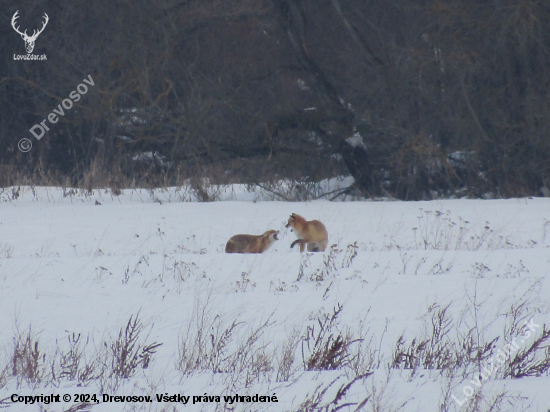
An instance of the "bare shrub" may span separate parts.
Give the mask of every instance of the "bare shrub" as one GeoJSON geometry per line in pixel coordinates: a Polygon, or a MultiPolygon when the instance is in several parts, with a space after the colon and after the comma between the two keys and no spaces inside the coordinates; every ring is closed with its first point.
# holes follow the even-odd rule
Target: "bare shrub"
{"type": "Polygon", "coordinates": [[[201,246],[200,242],[197,242],[196,235],[192,234],[194,235],[187,236],[184,243],[178,245],[176,250],[178,253],[191,254],[199,254],[201,255],[207,253],[207,249],[201,246]]]}
{"type": "Polygon", "coordinates": [[[246,292],[249,288],[249,287],[253,289],[257,286],[255,282],[251,282],[249,273],[245,272],[241,272],[241,281],[237,280],[235,283],[234,291],[237,292],[242,292],[242,293],[246,292]]]}
{"type": "Polygon", "coordinates": [[[8,372],[11,368],[11,377],[15,377],[19,386],[24,381],[32,387],[37,387],[39,384],[47,382],[58,384],[63,380],[74,380],[80,377],[84,378],[81,382],[92,378],[92,376],[82,372],[79,366],[81,359],[82,351],[78,344],[80,336],[71,338],[69,336],[69,343],[72,345],[68,352],[64,352],[58,348],[53,355],[41,351],[38,337],[33,334],[31,326],[26,333],[18,333],[14,338],[13,350],[9,364],[0,373],[0,387],[6,384],[9,379],[8,372]]]}
{"type": "Polygon", "coordinates": [[[432,329],[430,338],[427,345],[423,361],[423,366],[427,369],[442,369],[453,366],[453,363],[456,363],[457,359],[454,359],[452,348],[450,333],[453,325],[451,318],[447,312],[451,304],[449,303],[448,305],[440,309],[433,314],[431,321],[432,329]]]}
{"type": "Polygon", "coordinates": [[[244,331],[239,337],[239,330],[245,324],[236,319],[229,323],[225,323],[220,315],[211,317],[205,307],[195,310],[192,322],[188,326],[185,336],[181,341],[179,347],[179,358],[175,367],[183,374],[188,375],[198,370],[209,370],[215,373],[227,373],[233,387],[238,384],[248,387],[262,376],[269,375],[273,369],[272,361],[273,355],[268,349],[268,344],[262,342],[263,335],[272,323],[269,319],[257,327],[244,331]]]}
{"type": "Polygon", "coordinates": [[[353,244],[349,244],[347,245],[345,253],[342,264],[341,268],[349,268],[354,260],[358,253],[358,247],[357,242],[356,240],[353,244]]]}
{"type": "MultiPolygon", "coordinates": [[[[329,248],[329,253],[323,256],[323,261],[320,267],[317,268],[311,273],[307,276],[307,280],[314,282],[322,282],[328,278],[336,276],[338,269],[336,261],[337,257],[343,252],[338,248],[336,244],[334,244],[329,248]]],[[[304,273],[304,268],[308,266],[307,262],[310,254],[305,254],[309,256],[303,257],[300,265],[299,280],[303,277],[304,273]]]]}
{"type": "Polygon", "coordinates": [[[438,211],[425,211],[421,209],[421,215],[417,217],[418,223],[418,227],[413,228],[415,236],[415,241],[416,247],[421,247],[426,250],[431,249],[441,250],[460,249],[462,244],[464,231],[466,226],[469,222],[459,219],[458,230],[456,223],[450,218],[450,210],[445,213],[438,211]]]}
{"type": "Polygon", "coordinates": [[[42,367],[46,360],[46,354],[39,349],[39,340],[33,333],[30,326],[27,333],[18,333],[14,340],[13,352],[11,362],[12,376],[25,381],[32,385],[38,385],[44,376],[44,372],[42,367]]]}
{"type": "Polygon", "coordinates": [[[322,281],[328,277],[336,275],[338,269],[336,261],[338,257],[342,252],[342,250],[338,248],[338,245],[334,244],[330,248],[328,254],[324,255],[323,260],[323,264],[320,270],[318,270],[314,276],[316,281],[322,281]]]}
{"type": "Polygon", "coordinates": [[[453,367],[464,367],[465,374],[468,369],[468,366],[472,365],[479,375],[480,371],[481,373],[482,365],[492,357],[500,337],[495,337],[488,341],[482,341],[479,337],[478,329],[475,327],[469,330],[465,335],[459,333],[457,336],[457,344],[453,346],[457,348],[453,356],[457,360],[453,367]]]}
{"type": "Polygon", "coordinates": [[[433,312],[430,321],[431,327],[421,335],[414,338],[408,345],[403,334],[397,340],[392,361],[392,367],[397,368],[411,369],[415,373],[418,368],[446,371],[451,376],[456,369],[461,367],[466,368],[470,365],[479,365],[491,356],[495,348],[498,337],[486,342],[480,342],[476,328],[471,328],[465,335],[457,334],[451,335],[454,325],[448,312],[451,303],[434,311],[439,305],[433,304],[428,311],[433,312]]]}
{"type": "MultiPolygon", "coordinates": [[[[1,365],[0,363],[0,389],[1,389],[7,384],[9,377],[10,364],[1,365]]],[[[1,406],[2,402],[0,399],[0,404],[1,406]]]]}
{"type": "MultiPolygon", "coordinates": [[[[370,329],[364,330],[363,322],[361,322],[358,334],[360,341],[355,345],[351,352],[350,358],[351,360],[349,366],[350,368],[356,376],[368,373],[380,368],[383,361],[383,356],[381,348],[383,339],[383,334],[381,336],[377,347],[374,341],[374,336],[370,334],[370,329]]],[[[365,319],[370,311],[370,307],[365,315],[365,319]]]]}
{"type": "Polygon", "coordinates": [[[89,381],[95,379],[97,371],[96,370],[97,366],[96,362],[87,363],[85,360],[84,353],[85,349],[89,343],[89,338],[83,340],[81,334],[72,333],[71,335],[67,336],[69,347],[68,351],[62,351],[59,356],[57,363],[59,366],[59,372],[56,374],[55,360],[52,369],[52,379],[53,381],[65,379],[71,381],[77,380],[81,384],[85,384],[89,381]]]}
{"type": "Polygon", "coordinates": [[[178,292],[181,292],[182,284],[190,278],[194,276],[201,275],[204,277],[206,275],[204,271],[201,272],[199,268],[196,263],[192,262],[188,263],[181,260],[174,259],[170,259],[163,264],[163,275],[165,271],[173,275],[174,279],[177,283],[178,287],[178,292]]]}
{"type": "Polygon", "coordinates": [[[445,152],[435,143],[431,137],[424,134],[420,134],[404,142],[400,149],[395,152],[392,161],[391,179],[393,183],[393,190],[397,197],[408,200],[418,200],[435,198],[449,192],[458,185],[459,179],[445,152]]]}
{"type": "Polygon", "coordinates": [[[349,365],[351,361],[351,354],[350,349],[353,344],[359,341],[359,339],[354,339],[349,330],[343,333],[337,330],[338,318],[344,307],[339,304],[334,309],[332,315],[326,314],[321,314],[317,316],[316,321],[313,325],[307,327],[306,333],[302,338],[302,356],[305,370],[337,370],[349,365]]]}
{"type": "Polygon", "coordinates": [[[412,398],[409,398],[404,401],[397,396],[391,384],[392,382],[392,369],[387,370],[387,374],[384,380],[380,380],[376,381],[373,379],[370,386],[370,395],[369,410],[373,412],[399,412],[404,410],[406,405],[412,398]]]}
{"type": "Polygon", "coordinates": [[[302,201],[309,201],[317,199],[327,195],[324,191],[320,182],[312,181],[307,178],[297,178],[295,179],[285,179],[260,182],[254,178],[254,185],[248,185],[249,191],[256,190],[256,187],[269,194],[261,196],[263,200],[302,201]]]}
{"type": "Polygon", "coordinates": [[[368,395],[358,403],[347,402],[343,403],[348,392],[353,385],[359,381],[367,378],[371,373],[357,376],[348,382],[341,385],[333,399],[324,402],[324,399],[327,393],[342,376],[338,377],[327,385],[319,385],[312,394],[307,396],[297,409],[294,410],[297,412],[335,412],[342,409],[347,408],[346,410],[361,411],[367,403],[371,396],[370,394],[368,395]]]}
{"type": "Polygon", "coordinates": [[[406,340],[402,334],[398,339],[395,347],[392,365],[393,368],[416,369],[421,365],[422,358],[422,354],[429,340],[419,340],[414,337],[410,344],[406,345],[406,340]]]}
{"type": "Polygon", "coordinates": [[[70,408],[63,412],[91,412],[92,409],[94,405],[89,403],[79,403],[72,405],[70,408]]]}
{"type": "MultiPolygon", "coordinates": [[[[398,338],[393,354],[391,367],[412,370],[411,378],[418,369],[439,370],[449,377],[456,377],[456,370],[461,370],[464,377],[473,373],[476,380],[487,380],[495,377],[516,379],[526,377],[538,377],[550,372],[550,328],[535,324],[533,318],[528,316],[528,302],[523,298],[518,304],[514,304],[505,316],[508,321],[505,326],[503,343],[497,347],[500,336],[489,339],[481,337],[477,323],[464,334],[458,331],[451,335],[454,326],[448,314],[449,304],[432,313],[431,328],[424,333],[414,338],[408,344],[403,334],[398,338]]],[[[474,311],[474,319],[478,315],[474,311]]]]}
{"type": "Polygon", "coordinates": [[[208,178],[193,177],[190,181],[191,192],[199,202],[212,202],[219,199],[219,197],[222,191],[221,186],[211,184],[208,178]]]}
{"type": "Polygon", "coordinates": [[[491,228],[489,222],[477,229],[473,228],[470,222],[459,217],[456,219],[451,216],[450,211],[444,212],[438,210],[434,211],[420,209],[421,213],[418,217],[418,226],[413,228],[415,240],[415,247],[427,250],[490,250],[515,247],[507,237],[497,235],[491,228]]]}
{"type": "Polygon", "coordinates": [[[69,346],[66,350],[62,345],[58,345],[54,354],[49,356],[50,363],[49,374],[46,376],[49,382],[55,385],[59,385],[63,381],[77,381],[79,386],[85,386],[99,377],[104,370],[103,353],[100,352],[92,353],[90,357],[92,360],[88,361],[85,354],[87,348],[90,341],[89,337],[83,340],[81,334],[72,333],[67,336],[69,346]]]}
{"type": "Polygon", "coordinates": [[[31,326],[26,333],[18,333],[14,338],[14,344],[7,366],[0,370],[0,387],[8,383],[10,377],[16,379],[18,385],[25,383],[32,387],[36,387],[41,384],[51,384],[57,386],[64,381],[77,381],[79,386],[85,386],[96,380],[102,389],[116,389],[120,384],[122,379],[126,379],[134,375],[138,367],[145,369],[149,366],[153,355],[161,344],[155,342],[146,344],[147,337],[142,338],[143,326],[138,315],[130,317],[126,327],[120,329],[118,338],[113,341],[102,341],[97,349],[92,352],[88,350],[90,342],[90,338],[83,339],[81,334],[72,333],[67,336],[68,345],[58,345],[54,353],[47,353],[41,350],[38,338],[32,331],[31,326]]]}
{"type": "MultiPolygon", "coordinates": [[[[504,373],[504,377],[518,378],[542,375],[550,370],[550,330],[544,324],[541,332],[529,346],[524,348],[520,348],[516,354],[506,366],[504,373]]],[[[531,336],[526,333],[524,336],[531,336]]]]}
{"type": "Polygon", "coordinates": [[[338,244],[333,244],[329,247],[328,251],[321,255],[322,257],[322,263],[316,267],[312,267],[311,270],[305,270],[311,266],[311,258],[316,254],[312,252],[301,253],[299,272],[297,277],[297,281],[304,279],[314,282],[322,282],[329,278],[336,277],[341,269],[348,268],[350,267],[353,261],[357,256],[359,247],[356,242],[346,245],[345,253],[342,249],[340,249],[338,244]]]}
{"type": "Polygon", "coordinates": [[[466,399],[468,400],[460,410],[466,412],[512,412],[530,410],[529,405],[526,405],[526,399],[519,395],[517,396],[509,395],[505,390],[492,396],[488,396],[484,394],[482,389],[481,389],[471,397],[466,399]]]}
{"type": "Polygon", "coordinates": [[[157,348],[163,344],[154,342],[147,344],[140,341],[140,335],[145,328],[139,319],[139,313],[130,317],[125,328],[120,329],[118,337],[110,346],[112,364],[111,371],[114,376],[126,379],[134,375],[137,368],[141,366],[144,370],[147,368],[151,360],[152,355],[155,353],[157,348]]]}
{"type": "Polygon", "coordinates": [[[193,321],[189,323],[188,328],[183,339],[179,343],[179,359],[176,366],[185,376],[197,370],[211,370],[216,373],[222,371],[222,362],[226,357],[227,347],[232,340],[236,329],[241,323],[234,320],[229,326],[224,326],[221,317],[218,315],[211,319],[205,305],[202,309],[196,308],[193,317],[193,321]]]}
{"type": "Polygon", "coordinates": [[[307,253],[301,253],[300,256],[300,264],[298,274],[296,281],[299,281],[303,279],[305,275],[305,269],[309,267],[310,261],[310,259],[309,259],[312,254],[313,253],[309,253],[305,252],[307,253]]]}
{"type": "Polygon", "coordinates": [[[0,246],[0,258],[4,258],[8,259],[13,257],[13,253],[14,249],[13,246],[12,246],[8,244],[2,244],[4,245],[0,246]]]}
{"type": "Polygon", "coordinates": [[[294,364],[295,356],[295,352],[300,341],[300,333],[296,328],[288,337],[282,348],[279,361],[278,363],[277,376],[276,378],[277,382],[284,382],[288,381],[291,375],[292,371],[292,365],[294,364]]]}
{"type": "Polygon", "coordinates": [[[273,369],[272,360],[274,355],[268,349],[268,344],[261,341],[265,332],[272,323],[268,320],[248,333],[248,336],[239,343],[236,351],[232,356],[230,365],[230,369],[234,374],[236,371],[236,378],[240,375],[244,375],[244,386],[249,387],[253,382],[257,381],[263,376],[267,377],[273,369]]]}

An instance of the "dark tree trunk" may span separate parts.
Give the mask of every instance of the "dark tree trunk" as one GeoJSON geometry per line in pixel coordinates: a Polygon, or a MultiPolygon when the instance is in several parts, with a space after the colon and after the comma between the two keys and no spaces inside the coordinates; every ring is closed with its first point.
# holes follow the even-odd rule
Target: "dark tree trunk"
{"type": "MultiPolygon", "coordinates": [[[[356,133],[356,120],[355,115],[337,89],[334,83],[323,69],[317,60],[308,52],[306,40],[307,22],[301,0],[273,0],[279,11],[287,36],[296,59],[308,84],[314,92],[318,102],[317,113],[322,115],[312,116],[304,113],[296,114],[294,120],[287,119],[284,124],[300,126],[314,132],[323,140],[326,145],[338,148],[350,173],[355,179],[355,186],[366,195],[375,195],[371,165],[365,148],[361,146],[353,146],[346,140],[356,133]]],[[[285,126],[278,121],[278,127],[282,128],[285,126]]]]}

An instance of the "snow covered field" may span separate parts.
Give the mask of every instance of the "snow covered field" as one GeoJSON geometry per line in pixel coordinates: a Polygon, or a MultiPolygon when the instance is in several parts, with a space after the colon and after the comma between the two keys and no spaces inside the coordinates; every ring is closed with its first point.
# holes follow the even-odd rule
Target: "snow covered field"
{"type": "Polygon", "coordinates": [[[265,411],[292,411],[337,410],[394,411],[546,411],[550,409],[549,377],[550,313],[550,199],[454,200],[423,202],[330,202],[325,200],[303,203],[268,201],[238,185],[219,195],[224,201],[208,203],[182,202],[176,189],[165,191],[130,190],[117,197],[102,189],[91,194],[52,188],[5,189],[0,196],[0,406],[10,411],[174,411],[265,411]],[[322,221],[328,228],[330,248],[323,253],[303,253],[289,247],[296,236],[284,226],[291,212],[322,221]],[[280,230],[279,241],[262,255],[224,254],[226,240],[236,233],[260,234],[269,229],[280,230]],[[60,395],[59,402],[46,403],[24,404],[24,396],[60,395]],[[121,402],[103,395],[152,397],[121,402]],[[92,405],[83,404],[76,394],[95,395],[92,405]],[[187,403],[169,401],[174,394],[187,403]]]}

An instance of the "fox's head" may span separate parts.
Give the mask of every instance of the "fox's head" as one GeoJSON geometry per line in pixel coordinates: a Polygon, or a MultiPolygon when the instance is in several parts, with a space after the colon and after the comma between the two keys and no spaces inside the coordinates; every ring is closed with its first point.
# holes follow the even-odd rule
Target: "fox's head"
{"type": "Polygon", "coordinates": [[[292,214],[291,214],[285,227],[290,227],[293,220],[294,220],[294,216],[296,216],[296,214],[294,213],[292,214]]]}
{"type": "Polygon", "coordinates": [[[267,248],[271,247],[271,246],[274,242],[278,240],[278,235],[279,231],[275,230],[267,230],[261,237],[261,241],[266,247],[267,248]]]}
{"type": "Polygon", "coordinates": [[[297,216],[294,212],[293,214],[291,214],[285,227],[287,228],[289,227],[293,227],[293,223],[296,216],[297,216]]]}
{"type": "Polygon", "coordinates": [[[278,240],[277,234],[278,236],[279,231],[274,230],[270,230],[266,232],[266,233],[271,241],[275,241],[278,240]]]}

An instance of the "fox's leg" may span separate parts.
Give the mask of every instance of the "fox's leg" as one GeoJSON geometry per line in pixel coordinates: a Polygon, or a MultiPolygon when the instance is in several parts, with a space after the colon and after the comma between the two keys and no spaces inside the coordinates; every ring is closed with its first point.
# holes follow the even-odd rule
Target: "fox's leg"
{"type": "Polygon", "coordinates": [[[295,240],[294,242],[292,242],[290,247],[292,248],[298,243],[300,243],[300,239],[295,240]]]}
{"type": "Polygon", "coordinates": [[[292,241],[291,248],[292,248],[297,244],[301,245],[300,246],[300,252],[303,252],[305,248],[305,243],[303,239],[298,239],[293,242],[292,241]]]}
{"type": "Polygon", "coordinates": [[[307,244],[307,250],[311,252],[317,252],[321,249],[319,249],[319,244],[315,242],[311,242],[307,244]]]}

